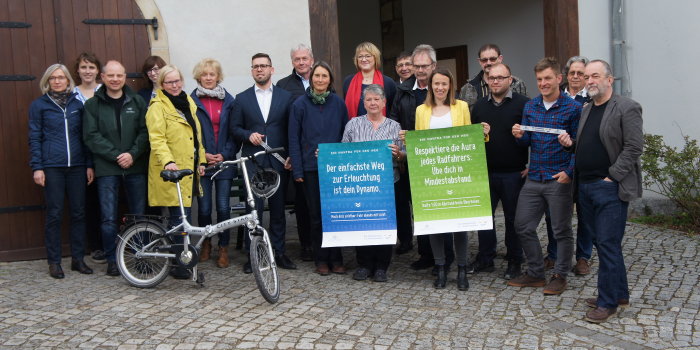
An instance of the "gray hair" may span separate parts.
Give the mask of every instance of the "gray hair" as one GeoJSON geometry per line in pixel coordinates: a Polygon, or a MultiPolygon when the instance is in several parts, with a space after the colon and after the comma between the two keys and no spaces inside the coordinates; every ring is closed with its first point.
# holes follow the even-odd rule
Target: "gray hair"
{"type": "Polygon", "coordinates": [[[383,87],[378,84],[369,84],[364,90],[362,94],[362,99],[364,100],[367,94],[372,94],[379,95],[381,99],[385,99],[385,93],[383,87]]]}
{"type": "Polygon", "coordinates": [[[430,58],[433,64],[437,62],[435,49],[430,45],[424,44],[420,44],[413,50],[412,57],[412,61],[416,55],[421,54],[427,54],[430,58]]]}
{"type": "Polygon", "coordinates": [[[309,54],[312,59],[314,57],[313,54],[311,47],[305,44],[301,43],[297,45],[290,50],[290,57],[293,56],[296,51],[308,51],[309,54]]]}
{"type": "Polygon", "coordinates": [[[568,59],[565,65],[563,73],[564,75],[568,75],[569,70],[571,65],[574,63],[579,62],[583,64],[584,66],[588,64],[589,63],[589,59],[587,57],[583,56],[572,56],[572,57],[568,59]]]}
{"type": "Polygon", "coordinates": [[[63,71],[69,83],[68,86],[68,90],[71,91],[75,88],[75,83],[68,69],[65,65],[58,63],[52,65],[47,68],[39,82],[39,86],[43,94],[47,93],[50,89],[49,83],[49,79],[50,75],[54,73],[55,71],[59,69],[63,71]]]}
{"type": "Polygon", "coordinates": [[[596,60],[592,60],[587,64],[597,63],[595,62],[603,64],[604,68],[605,68],[606,76],[613,77],[614,77],[612,69],[609,63],[604,60],[600,59],[594,59],[596,60]]]}

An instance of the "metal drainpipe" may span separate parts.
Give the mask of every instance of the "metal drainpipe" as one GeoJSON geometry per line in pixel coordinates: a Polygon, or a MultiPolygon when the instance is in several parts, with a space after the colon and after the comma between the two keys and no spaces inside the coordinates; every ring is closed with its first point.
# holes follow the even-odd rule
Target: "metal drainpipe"
{"type": "Polygon", "coordinates": [[[626,45],[623,34],[623,14],[624,0],[612,0],[612,30],[611,34],[612,50],[612,66],[615,77],[616,83],[613,84],[614,92],[621,95],[629,96],[631,92],[628,87],[627,70],[624,66],[624,49],[626,45]]]}

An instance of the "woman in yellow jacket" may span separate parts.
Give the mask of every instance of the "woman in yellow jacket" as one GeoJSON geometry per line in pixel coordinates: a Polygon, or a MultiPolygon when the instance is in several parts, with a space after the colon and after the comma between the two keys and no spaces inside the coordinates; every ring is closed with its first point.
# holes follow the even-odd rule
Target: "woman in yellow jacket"
{"type": "MultiPolygon", "coordinates": [[[[436,69],[429,78],[427,97],[424,104],[417,107],[415,130],[435,129],[467,125],[471,124],[469,108],[466,102],[455,99],[455,85],[453,76],[448,69],[436,69]]],[[[457,282],[459,290],[467,290],[469,286],[466,275],[467,253],[467,232],[456,232],[454,233],[432,234],[429,238],[437,269],[437,278],[433,284],[436,289],[445,288],[447,272],[445,266],[446,261],[445,246],[445,239],[454,239],[455,252],[458,268],[457,282]]],[[[485,138],[488,140],[489,124],[483,123],[485,138]]]]}
{"type": "Polygon", "coordinates": [[[160,172],[165,169],[170,170],[191,169],[195,171],[194,175],[184,177],[180,182],[183,201],[189,219],[193,195],[201,196],[198,179],[203,173],[206,164],[205,151],[202,141],[201,128],[196,113],[197,108],[194,102],[183,90],[183,76],[176,66],[166,65],[159,70],[158,85],[162,87],[150,101],[146,119],[151,149],[149,161],[148,184],[148,198],[150,206],[159,206],[168,207],[170,214],[170,225],[179,224],[180,220],[179,202],[176,185],[171,182],[165,182],[160,176],[160,172]]]}

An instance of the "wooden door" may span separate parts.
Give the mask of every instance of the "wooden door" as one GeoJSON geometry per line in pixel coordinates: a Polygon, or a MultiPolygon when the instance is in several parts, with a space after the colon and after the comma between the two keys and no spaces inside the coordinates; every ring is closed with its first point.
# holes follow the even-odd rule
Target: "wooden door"
{"type": "MultiPolygon", "coordinates": [[[[33,183],[28,150],[28,110],[30,103],[41,95],[38,85],[44,70],[50,65],[57,62],[65,64],[72,72],[75,58],[83,51],[93,51],[103,63],[110,59],[116,59],[123,63],[129,74],[128,84],[133,88],[138,88],[146,82],[138,73],[144,59],[150,55],[149,30],[145,25],[98,25],[82,23],[87,19],[143,19],[142,15],[134,0],[0,0],[0,42],[2,46],[0,57],[0,150],[0,236],[0,261],[35,259],[45,257],[44,238],[44,202],[42,189],[33,183]]],[[[64,229],[64,252],[68,252],[67,245],[67,233],[64,229]]],[[[98,232],[87,232],[94,235],[98,232]]]]}

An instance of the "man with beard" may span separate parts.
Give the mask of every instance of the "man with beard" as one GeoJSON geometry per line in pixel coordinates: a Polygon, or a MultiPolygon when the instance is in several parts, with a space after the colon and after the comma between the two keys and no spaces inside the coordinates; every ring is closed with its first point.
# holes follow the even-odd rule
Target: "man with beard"
{"type": "MultiPolygon", "coordinates": [[[[519,192],[524,182],[524,174],[528,161],[528,147],[518,145],[511,131],[512,125],[521,123],[523,109],[528,100],[528,98],[511,90],[512,77],[510,69],[506,64],[496,63],[490,67],[490,72],[487,79],[490,91],[487,97],[481,99],[474,105],[471,115],[472,123],[486,122],[491,126],[489,142],[485,144],[489,179],[492,214],[494,214],[499,201],[502,203],[505,225],[505,243],[507,250],[506,259],[509,263],[503,277],[508,280],[517,277],[521,274],[521,265],[524,259],[521,245],[514,228],[514,222],[519,192]]],[[[476,273],[482,271],[489,272],[494,270],[494,261],[497,243],[494,223],[494,229],[478,231],[479,251],[476,258],[470,267],[476,273]]]]}
{"type": "MultiPolygon", "coordinates": [[[[470,107],[483,97],[488,96],[489,91],[489,87],[487,83],[486,76],[491,68],[494,64],[503,62],[503,57],[500,48],[494,44],[485,44],[479,49],[478,56],[478,62],[482,69],[479,73],[461,88],[458,99],[468,102],[470,107]]],[[[527,97],[526,86],[522,80],[515,76],[511,76],[512,79],[510,87],[512,91],[527,97]]]]}
{"type": "Polygon", "coordinates": [[[586,305],[594,309],[586,313],[585,319],[590,322],[602,323],[617,312],[617,308],[629,306],[629,290],[621,243],[624,233],[629,202],[642,196],[640,161],[644,142],[643,133],[642,108],[638,103],[626,97],[613,95],[612,84],[614,79],[610,65],[602,60],[594,60],[586,65],[584,79],[588,93],[593,101],[584,107],[578,129],[578,137],[573,137],[566,133],[557,138],[566,149],[576,153],[575,179],[578,189],[578,204],[581,208],[580,225],[585,225],[592,232],[600,263],[597,283],[598,297],[586,299],[586,305]]]}
{"type": "MultiPolygon", "coordinates": [[[[266,143],[272,148],[283,147],[288,150],[288,123],[290,106],[292,101],[292,95],[286,90],[272,86],[271,77],[274,72],[269,55],[262,53],[253,55],[251,68],[253,77],[255,82],[254,86],[238,94],[233,105],[231,122],[229,130],[236,141],[242,144],[241,152],[242,156],[250,156],[259,151],[264,150],[262,143],[266,143]]],[[[296,269],[296,265],[287,257],[285,247],[286,224],[285,213],[285,195],[288,178],[287,170],[289,159],[283,164],[271,155],[264,155],[257,158],[257,163],[264,168],[272,168],[280,174],[280,186],[274,195],[268,199],[270,214],[269,232],[277,266],[286,269],[296,269]]],[[[263,218],[264,200],[256,197],[255,202],[259,217],[263,218]]],[[[248,175],[252,177],[257,171],[256,165],[252,163],[247,163],[248,175]]],[[[243,267],[244,273],[252,273],[250,258],[243,267]]],[[[249,248],[249,238],[246,234],[246,248],[249,248]]],[[[279,155],[286,157],[285,153],[279,155]]]]}

